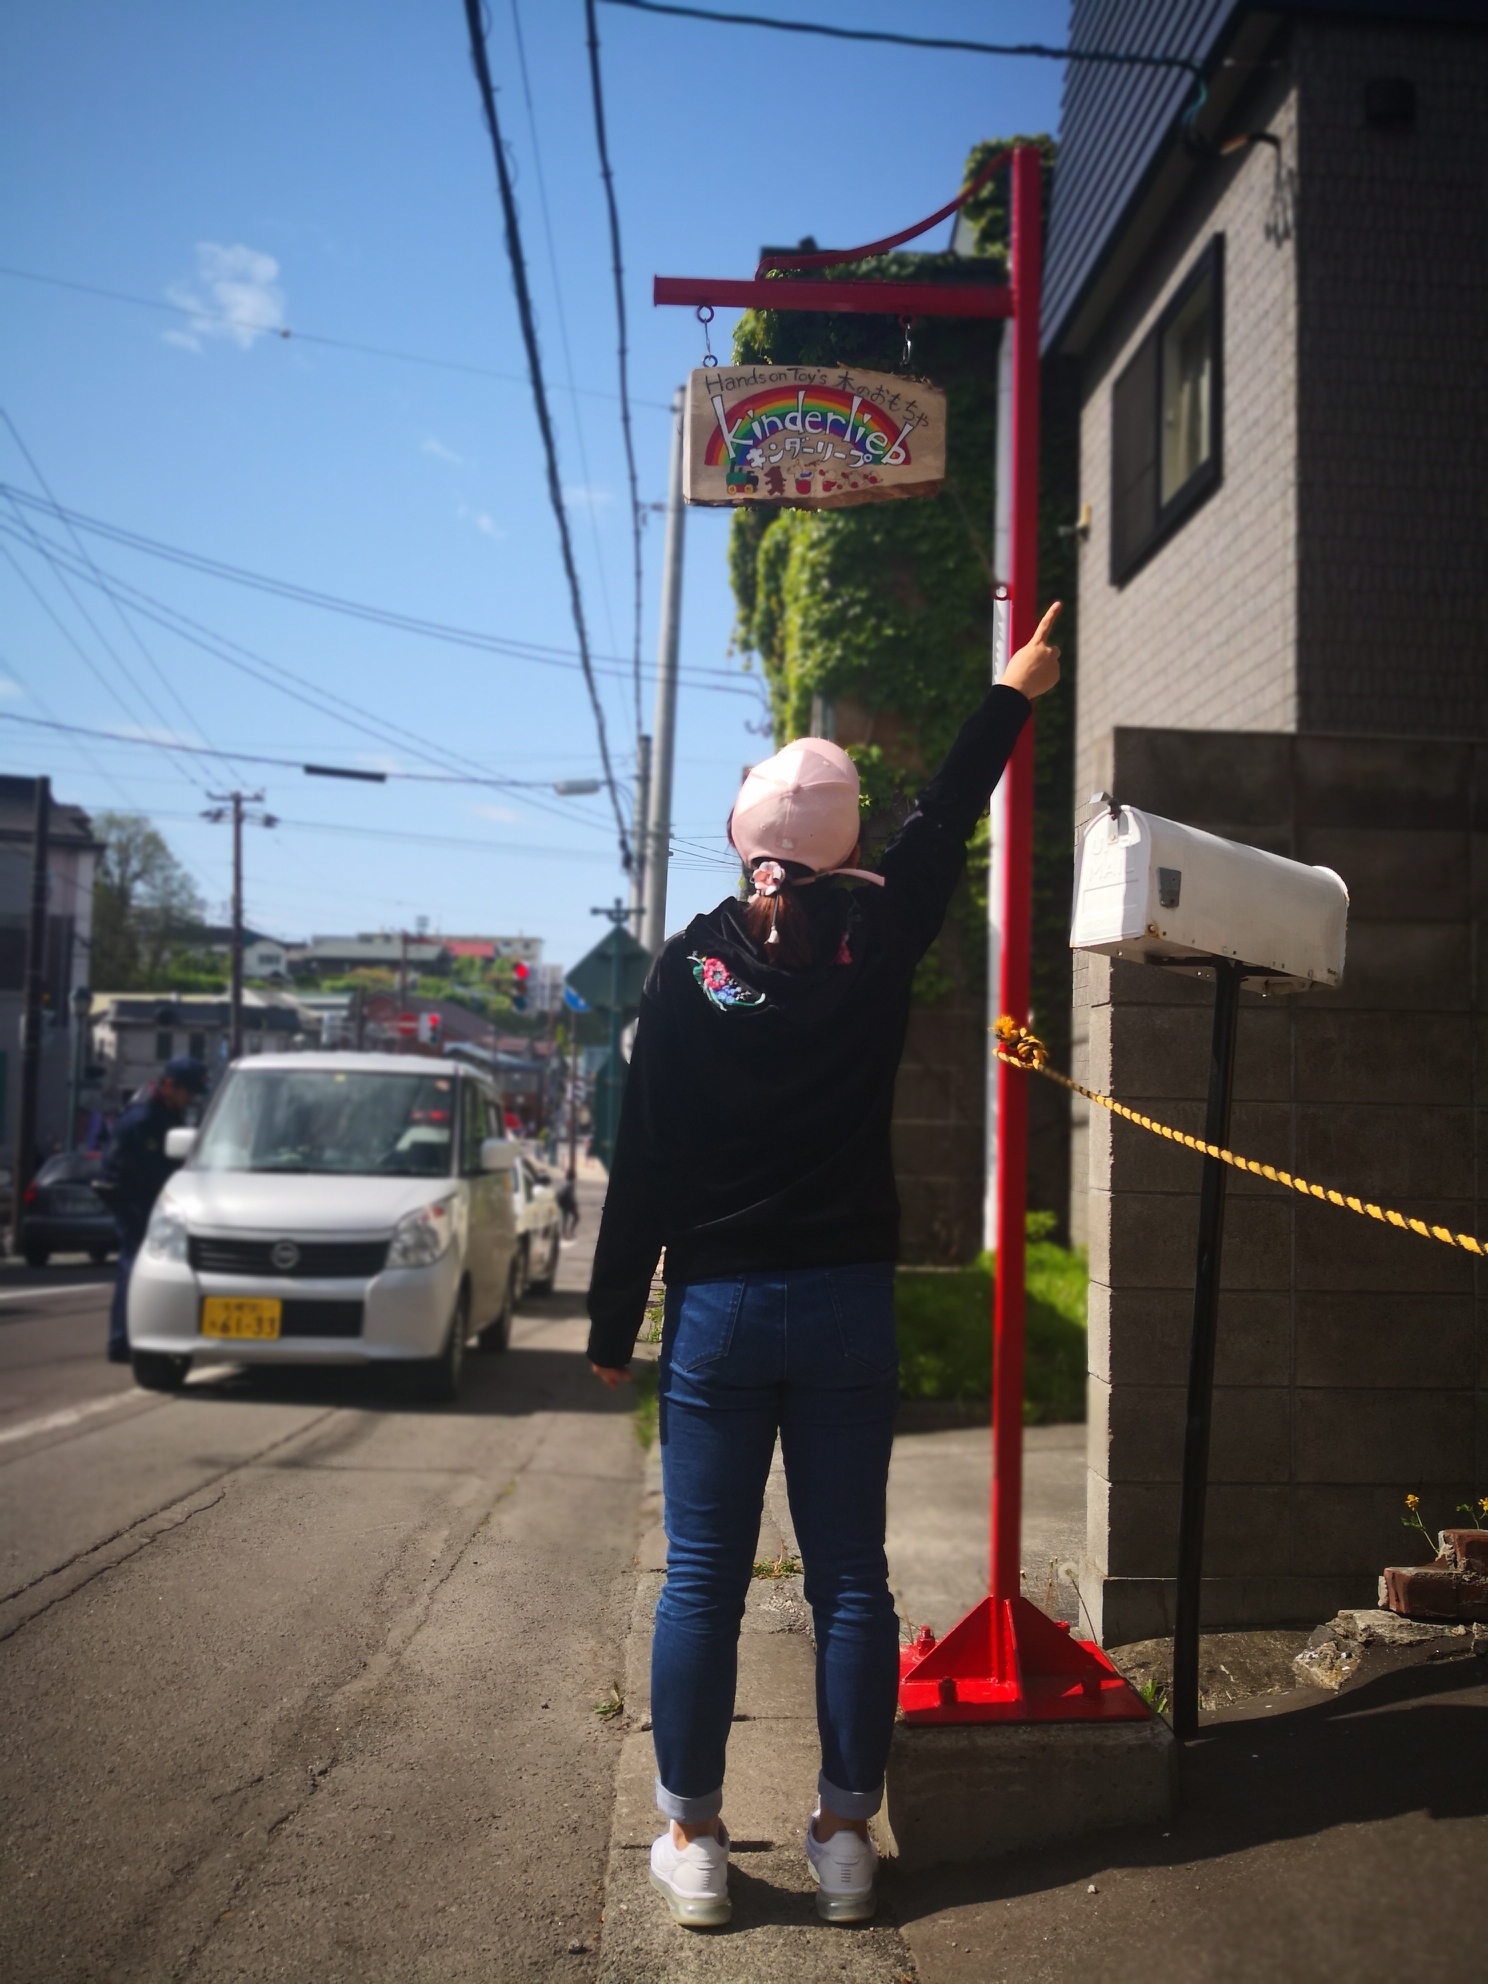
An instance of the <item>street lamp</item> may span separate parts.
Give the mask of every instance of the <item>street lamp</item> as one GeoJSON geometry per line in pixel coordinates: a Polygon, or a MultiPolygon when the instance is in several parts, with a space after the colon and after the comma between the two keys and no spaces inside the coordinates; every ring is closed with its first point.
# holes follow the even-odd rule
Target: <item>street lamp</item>
{"type": "Polygon", "coordinates": [[[69,997],[74,1026],[73,1056],[70,1083],[70,1105],[66,1138],[67,1150],[72,1151],[77,1148],[77,1121],[80,1109],[84,1067],[88,1042],[88,1019],[91,1011],[92,993],[88,986],[76,986],[69,997]]]}

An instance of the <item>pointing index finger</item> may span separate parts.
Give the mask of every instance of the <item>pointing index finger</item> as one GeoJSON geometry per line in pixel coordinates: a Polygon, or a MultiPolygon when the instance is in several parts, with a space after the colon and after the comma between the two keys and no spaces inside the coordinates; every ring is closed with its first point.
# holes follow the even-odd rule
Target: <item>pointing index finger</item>
{"type": "Polygon", "coordinates": [[[1033,637],[1035,641],[1045,640],[1054,622],[1062,611],[1062,601],[1055,601],[1049,607],[1039,623],[1033,637]]]}

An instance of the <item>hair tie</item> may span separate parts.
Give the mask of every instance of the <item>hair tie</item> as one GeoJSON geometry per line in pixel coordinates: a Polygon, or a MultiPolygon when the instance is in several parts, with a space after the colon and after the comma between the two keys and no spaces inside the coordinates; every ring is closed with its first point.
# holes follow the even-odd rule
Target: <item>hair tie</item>
{"type": "Polygon", "coordinates": [[[752,865],[751,880],[753,897],[771,899],[771,926],[765,944],[779,944],[777,924],[780,888],[787,880],[786,871],[780,863],[772,859],[762,859],[752,865]]]}

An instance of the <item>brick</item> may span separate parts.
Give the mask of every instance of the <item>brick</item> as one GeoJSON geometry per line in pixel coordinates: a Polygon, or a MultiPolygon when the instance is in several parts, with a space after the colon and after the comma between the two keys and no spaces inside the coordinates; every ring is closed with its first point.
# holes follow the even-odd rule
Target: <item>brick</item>
{"type": "Polygon", "coordinates": [[[1361,920],[1464,920],[1471,902],[1468,837],[1465,829],[1428,831],[1372,825],[1368,827],[1314,827],[1298,836],[1297,859],[1330,869],[1340,875],[1349,889],[1351,926],[1361,920]]]}
{"type": "MultiPolygon", "coordinates": [[[[1298,1290],[1367,1290],[1413,1292],[1422,1295],[1466,1293],[1472,1289],[1474,1272],[1470,1259],[1459,1251],[1310,1199],[1297,1198],[1295,1206],[1296,1286],[1298,1290]]],[[[1428,1224],[1441,1223],[1453,1231],[1473,1229],[1473,1202],[1420,1200],[1408,1210],[1428,1224]]]]}
{"type": "Polygon", "coordinates": [[[1461,1103],[1472,1083],[1475,1031],[1480,1047],[1488,1047],[1488,1023],[1473,1020],[1466,1014],[1415,1014],[1399,1033],[1382,1014],[1352,1011],[1321,1002],[1299,1002],[1293,1018],[1297,1100],[1306,1102],[1461,1103]]]}
{"type": "Polygon", "coordinates": [[[1419,1385],[1424,1374],[1470,1389],[1474,1381],[1474,1305],[1471,1295],[1423,1295],[1413,1290],[1387,1292],[1358,1290],[1346,1293],[1315,1291],[1295,1296],[1296,1383],[1306,1386],[1407,1388],[1419,1385]]]}
{"type": "Polygon", "coordinates": [[[1365,1009],[1378,1012],[1465,1011],[1470,1007],[1472,943],[1469,926],[1459,923],[1365,921],[1349,926],[1343,982],[1329,997],[1341,1008],[1365,1009]]]}
{"type": "Polygon", "coordinates": [[[1468,1108],[1346,1105],[1336,1104],[1300,1106],[1296,1113],[1295,1172],[1310,1180],[1367,1199],[1393,1205],[1408,1217],[1416,1211],[1415,1200],[1470,1197],[1474,1182],[1473,1114],[1468,1108]]]}
{"type": "Polygon", "coordinates": [[[1488,1621],[1488,1577],[1441,1566],[1385,1568],[1382,1579],[1385,1608],[1408,1617],[1462,1621],[1488,1621]]]}
{"type": "MultiPolygon", "coordinates": [[[[1397,737],[1365,738],[1302,735],[1296,741],[1295,815],[1302,830],[1353,829],[1368,833],[1386,829],[1460,831],[1467,827],[1473,746],[1397,737]]],[[[1301,857],[1321,862],[1325,857],[1314,854],[1301,857]]]]}
{"type": "Polygon", "coordinates": [[[1329,1482],[1398,1482],[1402,1496],[1406,1486],[1428,1477],[1469,1478],[1473,1464],[1473,1418],[1471,1397],[1452,1391],[1315,1390],[1303,1388],[1296,1393],[1295,1428],[1295,1468],[1298,1481],[1329,1482]]]}
{"type": "Polygon", "coordinates": [[[1441,1533],[1441,1541],[1445,1551],[1451,1556],[1457,1568],[1488,1574],[1488,1529],[1445,1529],[1441,1533]]]}

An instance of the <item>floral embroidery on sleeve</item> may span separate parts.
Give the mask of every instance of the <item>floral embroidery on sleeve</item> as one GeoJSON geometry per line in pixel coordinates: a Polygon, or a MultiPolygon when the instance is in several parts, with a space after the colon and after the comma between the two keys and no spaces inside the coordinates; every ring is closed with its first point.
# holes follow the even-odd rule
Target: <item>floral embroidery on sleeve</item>
{"type": "Polygon", "coordinates": [[[749,986],[729,972],[721,959],[690,954],[689,959],[695,979],[711,1003],[721,1010],[757,1008],[766,1004],[765,994],[749,986]]]}

